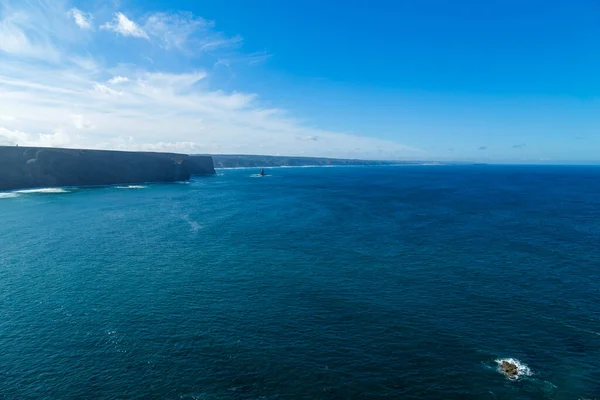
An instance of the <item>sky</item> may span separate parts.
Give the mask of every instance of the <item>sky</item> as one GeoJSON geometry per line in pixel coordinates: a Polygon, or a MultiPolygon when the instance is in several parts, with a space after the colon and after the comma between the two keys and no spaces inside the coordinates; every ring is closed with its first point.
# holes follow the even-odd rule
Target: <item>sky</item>
{"type": "Polygon", "coordinates": [[[600,3],[596,0],[489,0],[358,1],[198,0],[0,0],[0,145],[42,146],[203,153],[294,155],[373,159],[544,163],[549,162],[600,162],[600,3]]]}

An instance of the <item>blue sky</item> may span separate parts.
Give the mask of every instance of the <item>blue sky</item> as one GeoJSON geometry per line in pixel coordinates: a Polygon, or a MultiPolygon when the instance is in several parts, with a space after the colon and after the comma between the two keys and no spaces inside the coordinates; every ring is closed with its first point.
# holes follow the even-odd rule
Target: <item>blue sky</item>
{"type": "Polygon", "coordinates": [[[1,0],[0,9],[0,144],[11,144],[214,153],[282,154],[390,159],[459,160],[498,162],[600,162],[600,2],[589,0],[553,1],[353,1],[347,2],[306,0],[301,2],[224,0],[127,1],[1,0]]]}

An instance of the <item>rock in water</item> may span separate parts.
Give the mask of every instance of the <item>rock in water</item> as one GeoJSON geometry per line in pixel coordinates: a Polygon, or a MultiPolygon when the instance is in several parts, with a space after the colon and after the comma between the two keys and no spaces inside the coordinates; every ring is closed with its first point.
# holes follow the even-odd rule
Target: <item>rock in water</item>
{"type": "Polygon", "coordinates": [[[508,376],[509,378],[513,378],[517,377],[518,373],[518,369],[517,365],[508,361],[502,361],[501,367],[504,374],[508,376]]]}

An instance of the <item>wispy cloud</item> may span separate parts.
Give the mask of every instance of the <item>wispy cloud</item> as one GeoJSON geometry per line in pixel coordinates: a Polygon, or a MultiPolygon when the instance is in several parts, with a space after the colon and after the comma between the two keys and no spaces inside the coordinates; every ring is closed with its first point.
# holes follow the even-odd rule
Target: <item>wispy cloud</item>
{"type": "Polygon", "coordinates": [[[141,57],[147,61],[151,64],[154,64],[154,60],[150,57],[144,54],[140,54],[140,58],[141,57]]]}
{"type": "Polygon", "coordinates": [[[71,56],[69,60],[74,64],[80,68],[87,71],[92,72],[97,72],[101,68],[96,61],[90,54],[85,56],[71,56]]]}
{"type": "MultiPolygon", "coordinates": [[[[161,12],[148,14],[138,24],[121,12],[116,12],[113,21],[102,24],[101,29],[113,31],[122,35],[147,39],[167,50],[176,49],[183,51],[190,55],[195,55],[199,53],[214,51],[220,49],[236,47],[242,44],[243,38],[238,35],[230,37],[214,29],[215,23],[196,16],[188,12],[167,13],[161,12]]],[[[268,58],[268,55],[256,53],[249,61],[260,62],[268,58]]]]}
{"type": "Polygon", "coordinates": [[[129,81],[129,79],[128,77],[120,76],[115,76],[107,81],[108,84],[114,85],[127,82],[129,81]]]}
{"type": "Polygon", "coordinates": [[[483,151],[483,150],[487,150],[487,146],[480,146],[478,149],[478,150],[483,151]]]}
{"type": "Polygon", "coordinates": [[[99,28],[103,29],[113,31],[124,36],[129,36],[139,38],[149,39],[148,34],[138,24],[131,20],[121,12],[117,12],[114,17],[113,22],[108,22],[104,24],[99,28]]]}
{"type": "Polygon", "coordinates": [[[39,10],[35,10],[34,15],[26,14],[12,8],[10,3],[4,1],[0,3],[0,53],[4,53],[18,57],[37,58],[50,61],[56,61],[59,57],[59,52],[55,47],[49,34],[45,27],[36,25],[39,14],[39,10]]]}
{"type": "Polygon", "coordinates": [[[119,91],[117,91],[102,84],[96,83],[93,87],[94,91],[95,91],[102,94],[113,96],[118,95],[116,96],[121,96],[125,92],[119,91]]]}
{"type": "Polygon", "coordinates": [[[241,44],[243,42],[243,38],[240,36],[236,36],[229,38],[217,38],[210,40],[203,44],[199,46],[199,51],[210,51],[218,48],[241,44]]]}
{"type": "Polygon", "coordinates": [[[74,127],[80,130],[87,129],[93,129],[94,127],[95,126],[82,115],[72,115],[71,117],[74,127]]]}
{"type": "Polygon", "coordinates": [[[197,55],[203,52],[214,51],[218,49],[223,49],[239,47],[243,43],[243,38],[238,35],[230,37],[221,32],[215,30],[215,23],[196,16],[188,12],[168,13],[160,12],[150,14],[143,25],[144,29],[152,38],[157,44],[166,49],[177,49],[182,50],[190,55],[197,55]]]}
{"type": "Polygon", "coordinates": [[[107,22],[92,10],[95,19],[85,13],[88,22],[99,21],[102,30],[110,30],[124,36],[147,39],[143,41],[118,41],[109,35],[88,28],[84,34],[71,5],[64,1],[37,0],[45,3],[43,13],[38,10],[37,3],[14,0],[0,15],[0,46],[2,67],[0,71],[0,109],[7,118],[0,118],[0,142],[27,145],[143,150],[161,150],[192,153],[232,153],[316,155],[337,157],[398,158],[423,157],[423,152],[392,141],[334,132],[306,126],[289,112],[265,105],[258,94],[222,88],[221,82],[210,73],[217,59],[222,59],[231,68],[243,68],[263,62],[270,56],[264,52],[243,54],[241,36],[229,36],[215,30],[215,24],[189,13],[150,13],[135,22],[123,12],[109,9],[114,18],[107,22]],[[140,53],[153,55],[154,63],[141,62],[140,53]],[[48,65],[48,55],[53,52],[59,63],[48,65]],[[35,55],[41,59],[33,62],[21,58],[35,55]],[[114,46],[125,46],[121,52],[114,51],[114,46]]]}
{"type": "Polygon", "coordinates": [[[524,144],[516,144],[511,147],[514,149],[520,149],[526,147],[526,145],[524,144]]]}
{"type": "Polygon", "coordinates": [[[151,14],[147,19],[144,25],[145,30],[151,35],[157,39],[160,45],[167,49],[174,48],[185,49],[188,41],[193,36],[200,30],[205,31],[213,25],[203,19],[195,17],[192,13],[181,13],[176,13],[178,14],[158,13],[151,14]]]}
{"type": "Polygon", "coordinates": [[[228,57],[220,58],[215,62],[214,66],[216,67],[223,66],[229,68],[238,65],[242,65],[255,66],[263,63],[270,59],[272,56],[266,52],[257,52],[249,54],[237,54],[229,55],[228,57]]]}
{"type": "Polygon", "coordinates": [[[67,14],[68,16],[72,17],[77,25],[82,29],[91,29],[93,25],[93,17],[90,13],[86,13],[76,8],[71,8],[67,14]]]}
{"type": "Polygon", "coordinates": [[[138,81],[141,87],[151,87],[155,90],[164,89],[171,91],[175,91],[189,88],[207,77],[207,74],[203,71],[198,71],[194,72],[173,74],[174,73],[155,72],[151,73],[145,72],[139,75],[138,81]]]}
{"type": "Polygon", "coordinates": [[[256,52],[243,57],[243,61],[245,61],[250,65],[256,65],[265,62],[273,56],[269,54],[265,51],[261,51],[263,52],[256,52]]]}

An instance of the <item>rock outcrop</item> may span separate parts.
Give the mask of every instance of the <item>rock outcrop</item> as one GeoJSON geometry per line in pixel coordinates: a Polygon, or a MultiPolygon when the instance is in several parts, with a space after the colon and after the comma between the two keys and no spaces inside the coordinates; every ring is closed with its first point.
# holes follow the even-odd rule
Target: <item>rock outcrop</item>
{"type": "Polygon", "coordinates": [[[507,377],[512,378],[516,378],[518,375],[518,369],[517,365],[508,361],[502,361],[501,366],[501,368],[503,372],[507,377]]]}
{"type": "Polygon", "coordinates": [[[92,186],[118,184],[129,184],[149,182],[171,182],[188,180],[191,175],[215,174],[212,158],[208,156],[190,156],[181,154],[69,149],[22,147],[10,147],[0,147],[0,190],[9,190],[40,187],[79,186],[92,186]]]}

